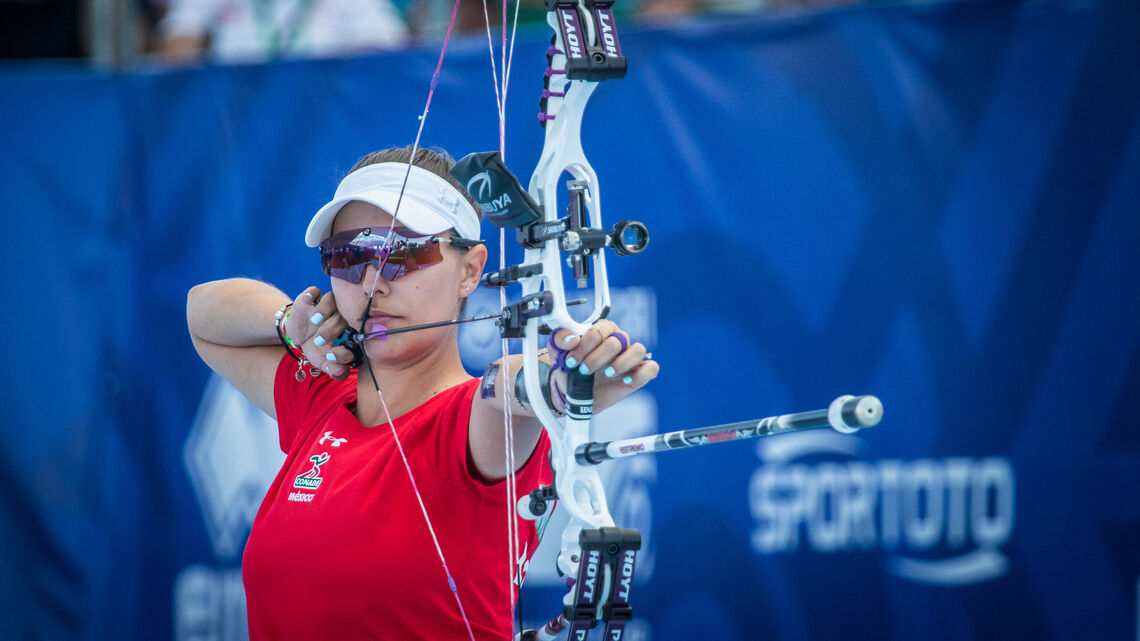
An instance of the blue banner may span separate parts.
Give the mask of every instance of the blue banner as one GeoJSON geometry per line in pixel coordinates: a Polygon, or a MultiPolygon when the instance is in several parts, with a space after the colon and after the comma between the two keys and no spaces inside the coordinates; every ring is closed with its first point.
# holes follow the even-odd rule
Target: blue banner
{"type": "MultiPolygon", "coordinates": [[[[1140,639],[1140,429],[1130,413],[1140,396],[1140,263],[1140,5],[1130,0],[954,1],[696,20],[663,27],[621,27],[629,75],[599,86],[587,111],[582,143],[600,179],[607,220],[641,219],[653,237],[645,254],[609,260],[615,319],[650,346],[663,371],[651,385],[599,418],[608,439],[823,408],[839,394],[875,393],[886,407],[882,424],[854,436],[814,432],[612,462],[603,466],[615,519],[646,535],[633,593],[632,639],[1140,639]]],[[[0,67],[0,135],[6,154],[0,189],[10,239],[0,259],[10,287],[2,328],[10,346],[0,443],[0,625],[12,639],[231,641],[246,638],[240,558],[253,514],[280,460],[273,423],[205,369],[185,333],[185,294],[197,282],[238,275],[268,280],[288,292],[327,282],[302,238],[306,223],[354,162],[368,151],[412,142],[439,50],[426,48],[368,57],[114,74],[42,65],[0,67]]],[[[485,37],[452,41],[423,139],[458,156],[499,146],[485,37]]],[[[506,163],[526,182],[543,144],[536,113],[549,34],[529,30],[517,42],[507,113],[506,163]]],[[[522,597],[523,617],[534,626],[557,614],[564,589],[552,566],[552,535],[534,559],[522,597]]],[[[472,325],[460,333],[465,365],[477,374],[499,349],[495,327],[472,325]]],[[[468,311],[497,310],[497,292],[482,291],[468,311]]]]}

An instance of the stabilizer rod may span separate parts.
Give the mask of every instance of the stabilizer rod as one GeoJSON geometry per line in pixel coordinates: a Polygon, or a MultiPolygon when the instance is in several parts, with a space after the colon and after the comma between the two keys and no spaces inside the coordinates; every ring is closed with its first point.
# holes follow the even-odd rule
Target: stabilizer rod
{"type": "Polygon", "coordinates": [[[678,431],[642,437],[604,442],[592,442],[579,446],[576,452],[576,460],[581,465],[597,465],[606,460],[706,445],[714,443],[745,439],[827,427],[849,434],[878,424],[882,417],[883,408],[879,399],[871,395],[856,396],[846,395],[834,400],[828,408],[709,427],[678,431]]]}

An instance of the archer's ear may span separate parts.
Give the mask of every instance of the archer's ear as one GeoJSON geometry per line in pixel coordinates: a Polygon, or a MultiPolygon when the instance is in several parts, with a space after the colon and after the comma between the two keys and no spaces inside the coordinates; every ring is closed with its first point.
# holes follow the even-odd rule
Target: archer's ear
{"type": "Polygon", "coordinates": [[[468,296],[478,285],[481,277],[488,257],[487,248],[481,244],[471,248],[463,254],[463,278],[461,284],[461,290],[466,287],[461,296],[468,296]]]}

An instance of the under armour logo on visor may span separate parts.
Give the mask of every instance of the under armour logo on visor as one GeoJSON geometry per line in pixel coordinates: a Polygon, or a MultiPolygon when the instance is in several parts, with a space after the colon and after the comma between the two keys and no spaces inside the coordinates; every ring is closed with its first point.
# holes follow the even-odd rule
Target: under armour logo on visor
{"type": "Polygon", "coordinates": [[[458,216],[459,199],[454,193],[447,189],[441,187],[437,197],[441,205],[450,209],[452,213],[458,216]]]}

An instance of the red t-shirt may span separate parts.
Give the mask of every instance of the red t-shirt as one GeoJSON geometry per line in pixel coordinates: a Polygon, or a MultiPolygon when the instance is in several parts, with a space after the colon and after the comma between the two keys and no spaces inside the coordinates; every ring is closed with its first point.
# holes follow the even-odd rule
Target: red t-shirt
{"type": "MultiPolygon", "coordinates": [[[[281,447],[288,456],[257,513],[244,553],[243,572],[251,640],[353,640],[468,639],[467,632],[388,424],[364,427],[350,410],[356,399],[356,376],[342,383],[323,376],[295,381],[296,361],[284,357],[275,378],[274,392],[281,447]]],[[[469,467],[467,440],[471,405],[479,379],[473,379],[442,392],[393,421],[477,640],[505,638],[511,634],[505,483],[484,485],[469,467]]],[[[546,434],[517,477],[520,497],[540,483],[550,484],[546,434]]],[[[538,544],[534,523],[519,518],[520,538],[528,560],[538,544]]]]}

